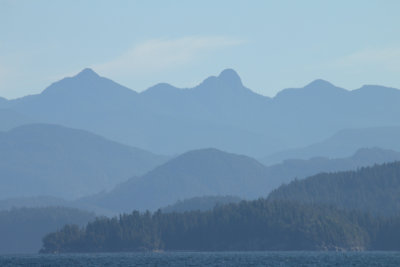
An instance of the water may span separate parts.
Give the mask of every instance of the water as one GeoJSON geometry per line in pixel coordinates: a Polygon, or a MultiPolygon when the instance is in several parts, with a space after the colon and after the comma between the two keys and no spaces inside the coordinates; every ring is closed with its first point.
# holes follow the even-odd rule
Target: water
{"type": "Polygon", "coordinates": [[[109,254],[105,253],[97,254],[74,254],[52,255],[6,255],[0,256],[0,266],[74,266],[164,266],[205,266],[209,267],[216,266],[321,266],[350,266],[354,267],[359,266],[400,266],[400,252],[291,252],[223,252],[217,253],[183,252],[167,252],[165,253],[119,253],[109,254]]]}

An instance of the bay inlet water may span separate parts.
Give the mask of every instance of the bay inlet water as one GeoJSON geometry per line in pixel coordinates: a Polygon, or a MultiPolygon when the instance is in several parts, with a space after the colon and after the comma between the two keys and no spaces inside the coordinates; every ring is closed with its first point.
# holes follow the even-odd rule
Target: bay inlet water
{"type": "Polygon", "coordinates": [[[79,254],[71,254],[49,255],[40,254],[22,255],[4,255],[0,256],[0,266],[98,266],[205,266],[209,267],[216,266],[322,266],[350,266],[354,267],[377,266],[400,266],[400,252],[167,252],[163,253],[121,253],[79,254]]]}

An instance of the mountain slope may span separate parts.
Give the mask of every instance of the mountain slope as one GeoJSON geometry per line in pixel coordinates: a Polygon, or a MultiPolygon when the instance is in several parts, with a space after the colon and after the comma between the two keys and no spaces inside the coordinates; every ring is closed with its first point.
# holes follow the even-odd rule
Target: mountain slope
{"type": "Polygon", "coordinates": [[[265,167],[254,159],[239,155],[232,154],[213,149],[204,149],[202,150],[190,151],[173,159],[151,171],[145,175],[139,178],[133,178],[118,186],[110,192],[98,195],[82,200],[85,203],[92,203],[104,208],[116,211],[125,211],[129,212],[135,209],[144,210],[154,210],[167,205],[172,204],[179,200],[198,196],[215,195],[233,195],[245,198],[252,198],[257,197],[269,190],[269,182],[265,175],[265,167]],[[257,188],[253,187],[257,184],[257,188]]]}
{"type": "Polygon", "coordinates": [[[393,162],[360,169],[356,171],[352,171],[332,173],[324,173],[313,176],[303,180],[296,180],[273,191],[268,198],[270,200],[283,200],[308,203],[331,204],[345,209],[366,211],[374,214],[385,215],[396,215],[400,214],[400,162],[393,162]]]}
{"type": "Polygon", "coordinates": [[[31,124],[18,127],[7,132],[0,132],[0,175],[2,179],[0,194],[2,198],[27,196],[48,195],[65,198],[74,198],[108,189],[134,175],[142,174],[156,166],[164,161],[164,157],[155,155],[143,150],[119,144],[88,132],[54,125],[40,124],[31,124]]]}

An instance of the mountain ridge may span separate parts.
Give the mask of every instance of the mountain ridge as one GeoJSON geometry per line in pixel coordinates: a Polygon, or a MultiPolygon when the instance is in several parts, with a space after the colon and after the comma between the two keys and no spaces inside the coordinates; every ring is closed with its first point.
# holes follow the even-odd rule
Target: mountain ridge
{"type": "MultiPolygon", "coordinates": [[[[176,87],[168,83],[161,82],[149,87],[141,92],[136,91],[128,87],[122,85],[110,79],[100,75],[91,68],[88,67],[83,69],[75,75],[67,77],[53,83],[49,86],[44,89],[41,93],[19,97],[12,99],[8,99],[0,96],[0,104],[1,104],[7,101],[11,101],[23,98],[28,96],[32,96],[39,95],[44,92],[50,87],[62,81],[77,79],[89,80],[98,79],[102,79],[107,80],[132,91],[137,94],[144,94],[150,89],[160,86],[166,86],[181,90],[190,90],[198,87],[209,80],[213,80],[217,79],[236,86],[233,87],[237,87],[238,85],[243,86],[241,79],[237,72],[234,69],[230,68],[223,69],[217,76],[210,76],[206,78],[196,86],[191,88],[182,88],[176,87]]],[[[328,81],[320,78],[316,78],[318,79],[313,80],[307,84],[303,87],[295,88],[285,88],[281,90],[274,96],[269,96],[257,93],[247,88],[255,94],[268,98],[273,99],[277,97],[281,93],[287,90],[312,89],[331,89],[336,88],[340,91],[355,92],[355,91],[372,90],[376,89],[376,88],[394,91],[400,91],[400,89],[388,86],[384,86],[375,84],[365,84],[358,88],[349,90],[339,87],[328,81]]]]}
{"type": "Polygon", "coordinates": [[[328,137],[339,130],[351,127],[355,128],[400,125],[397,118],[400,117],[400,91],[391,89],[374,89],[349,91],[335,86],[329,82],[317,80],[302,88],[284,90],[276,96],[272,98],[257,94],[243,85],[238,74],[232,69],[223,70],[218,76],[211,76],[195,87],[182,89],[166,84],[159,84],[143,92],[139,93],[96,74],[91,70],[86,69],[76,76],[67,78],[51,85],[40,94],[8,101],[0,107],[12,109],[24,115],[28,114],[38,122],[51,123],[90,131],[115,141],[157,153],[171,155],[205,147],[213,147],[226,151],[259,157],[295,147],[305,146],[328,137]]]}

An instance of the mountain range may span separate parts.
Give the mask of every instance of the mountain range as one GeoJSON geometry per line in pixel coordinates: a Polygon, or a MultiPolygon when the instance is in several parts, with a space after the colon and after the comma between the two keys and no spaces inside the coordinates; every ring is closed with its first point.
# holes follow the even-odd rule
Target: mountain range
{"type": "Polygon", "coordinates": [[[400,159],[398,153],[391,150],[400,150],[400,121],[400,91],[393,88],[368,85],[356,90],[349,91],[322,80],[316,80],[302,88],[285,89],[272,98],[258,94],[244,86],[238,74],[233,69],[226,69],[217,76],[210,76],[196,87],[180,89],[163,82],[139,93],[97,74],[92,69],[85,69],[75,76],[65,78],[52,84],[41,93],[11,100],[0,98],[0,173],[2,180],[1,199],[46,196],[60,198],[80,204],[114,212],[147,209],[154,210],[188,198],[230,195],[246,199],[264,196],[282,184],[322,172],[349,170],[400,159]]]}
{"type": "Polygon", "coordinates": [[[86,69],[75,76],[66,78],[52,84],[41,93],[11,100],[0,100],[0,108],[11,110],[38,122],[58,124],[74,128],[87,130],[118,142],[164,155],[175,155],[191,150],[212,147],[225,151],[261,158],[288,149],[307,146],[321,141],[344,129],[375,127],[400,126],[398,119],[400,115],[400,91],[393,88],[369,85],[350,91],[337,87],[323,80],[317,80],[301,88],[285,89],[272,98],[257,94],[243,85],[237,73],[231,69],[226,69],[217,76],[211,76],[194,88],[180,89],[167,84],[158,84],[140,93],[134,91],[98,75],[92,69],[86,69]]]}

